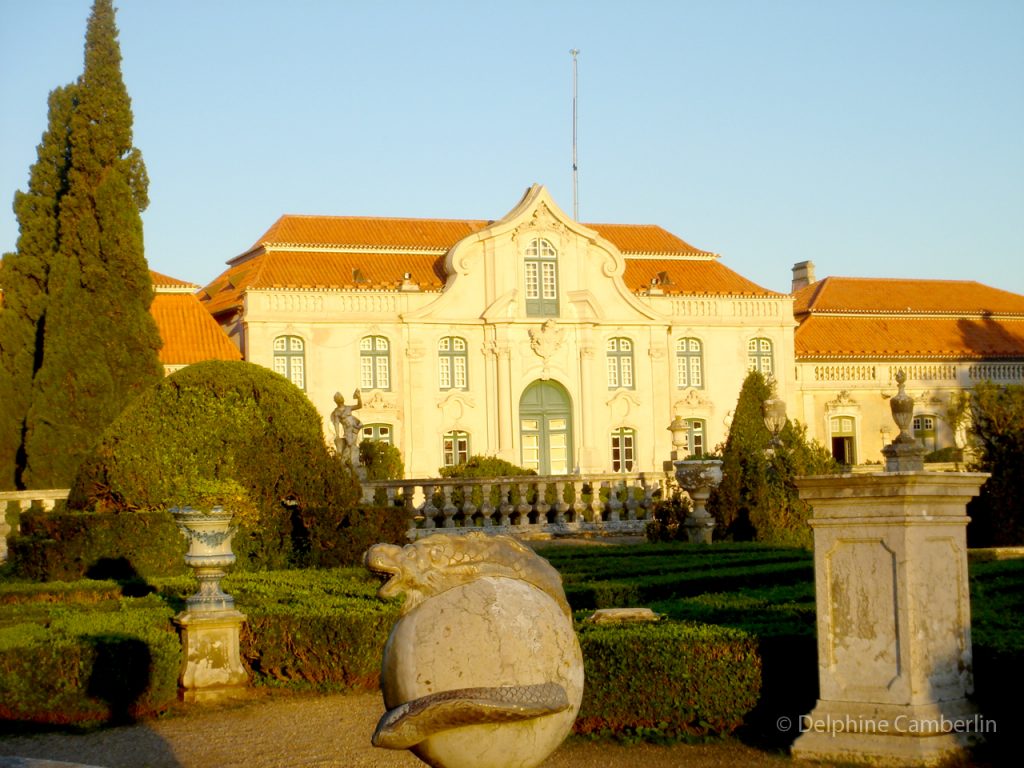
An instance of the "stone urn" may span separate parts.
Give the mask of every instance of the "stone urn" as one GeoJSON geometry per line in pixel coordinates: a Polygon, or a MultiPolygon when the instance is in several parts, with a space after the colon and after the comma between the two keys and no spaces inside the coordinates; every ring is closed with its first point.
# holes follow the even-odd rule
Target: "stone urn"
{"type": "Polygon", "coordinates": [[[674,461],[675,477],[680,487],[688,493],[693,505],[683,524],[691,543],[711,543],[713,527],[717,524],[713,517],[706,511],[705,504],[712,490],[719,485],[722,479],[722,461],[715,459],[699,459],[674,461]]]}
{"type": "Polygon", "coordinates": [[[220,582],[227,570],[235,563],[236,557],[232,552],[231,541],[237,529],[232,523],[233,513],[220,506],[214,506],[209,509],[196,509],[187,506],[172,508],[170,511],[182,534],[188,541],[189,548],[184,560],[194,570],[199,582],[199,591],[186,599],[187,610],[195,614],[219,611],[229,611],[234,609],[234,599],[221,590],[220,582]]]}

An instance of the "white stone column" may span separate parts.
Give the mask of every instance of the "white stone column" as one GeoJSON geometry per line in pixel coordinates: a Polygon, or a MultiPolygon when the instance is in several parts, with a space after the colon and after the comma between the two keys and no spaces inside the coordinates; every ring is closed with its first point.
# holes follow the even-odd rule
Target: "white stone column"
{"type": "Polygon", "coordinates": [[[966,697],[973,691],[965,506],[977,494],[988,474],[911,471],[798,478],[799,496],[813,506],[814,547],[820,693],[816,708],[799,721],[801,734],[792,747],[793,757],[895,765],[931,765],[964,748],[984,723],[966,697]]]}
{"type": "Polygon", "coordinates": [[[511,457],[512,451],[512,411],[510,377],[510,369],[511,351],[507,342],[499,342],[495,350],[497,362],[498,440],[498,455],[507,460],[513,461],[511,457]]]}
{"type": "Polygon", "coordinates": [[[586,325],[581,332],[579,342],[580,372],[579,408],[581,437],[579,454],[576,458],[577,465],[582,472],[595,472],[603,468],[595,448],[594,437],[594,414],[598,408],[604,407],[604,403],[598,404],[593,382],[594,378],[593,371],[595,356],[595,351],[592,340],[592,327],[586,325]]]}

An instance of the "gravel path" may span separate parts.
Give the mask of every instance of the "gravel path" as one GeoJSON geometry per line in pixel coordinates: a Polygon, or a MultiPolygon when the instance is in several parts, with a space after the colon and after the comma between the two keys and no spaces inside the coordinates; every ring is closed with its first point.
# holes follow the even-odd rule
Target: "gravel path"
{"type": "MultiPolygon", "coordinates": [[[[54,733],[0,736],[0,768],[22,768],[31,764],[9,756],[76,763],[107,768],[411,768],[424,765],[410,753],[373,748],[368,741],[383,708],[379,694],[289,695],[254,692],[248,699],[212,705],[179,705],[162,718],[133,725],[98,730],[82,734],[54,733]]],[[[571,738],[544,763],[542,768],[590,768],[625,766],[648,768],[723,768],[737,766],[768,768],[792,764],[791,760],[730,741],[710,745],[628,746],[571,738]]]]}

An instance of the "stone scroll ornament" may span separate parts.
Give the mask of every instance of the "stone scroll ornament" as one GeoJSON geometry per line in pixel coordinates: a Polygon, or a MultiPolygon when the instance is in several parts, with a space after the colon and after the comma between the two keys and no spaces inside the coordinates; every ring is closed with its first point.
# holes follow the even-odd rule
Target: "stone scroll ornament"
{"type": "Polygon", "coordinates": [[[400,617],[391,632],[383,654],[381,685],[386,710],[371,739],[374,746],[409,750],[433,768],[533,768],[551,754],[569,733],[581,704],[584,676],[582,655],[558,571],[515,538],[474,533],[458,536],[434,534],[404,547],[379,543],[365,553],[366,568],[385,579],[378,593],[381,598],[405,595],[400,617]]]}

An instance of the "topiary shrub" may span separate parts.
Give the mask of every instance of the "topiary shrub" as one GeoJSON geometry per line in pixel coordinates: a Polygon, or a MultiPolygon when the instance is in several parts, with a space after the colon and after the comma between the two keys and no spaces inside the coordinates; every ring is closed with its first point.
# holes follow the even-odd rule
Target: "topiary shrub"
{"type": "Polygon", "coordinates": [[[489,456],[473,455],[464,463],[453,466],[440,467],[438,471],[441,477],[446,478],[504,477],[536,475],[536,471],[518,466],[497,457],[489,456]]]}
{"type": "Polygon", "coordinates": [[[72,486],[69,508],[126,514],[141,509],[163,509],[192,503],[211,480],[237,480],[258,511],[256,524],[243,525],[233,541],[239,568],[277,568],[300,562],[309,554],[300,515],[305,508],[336,508],[352,506],[359,497],[358,484],[353,473],[330,453],[323,438],[321,418],[304,393],[280,375],[255,364],[231,361],[208,361],[180,369],[134,401],[102,435],[93,453],[85,460],[72,486]]]}

